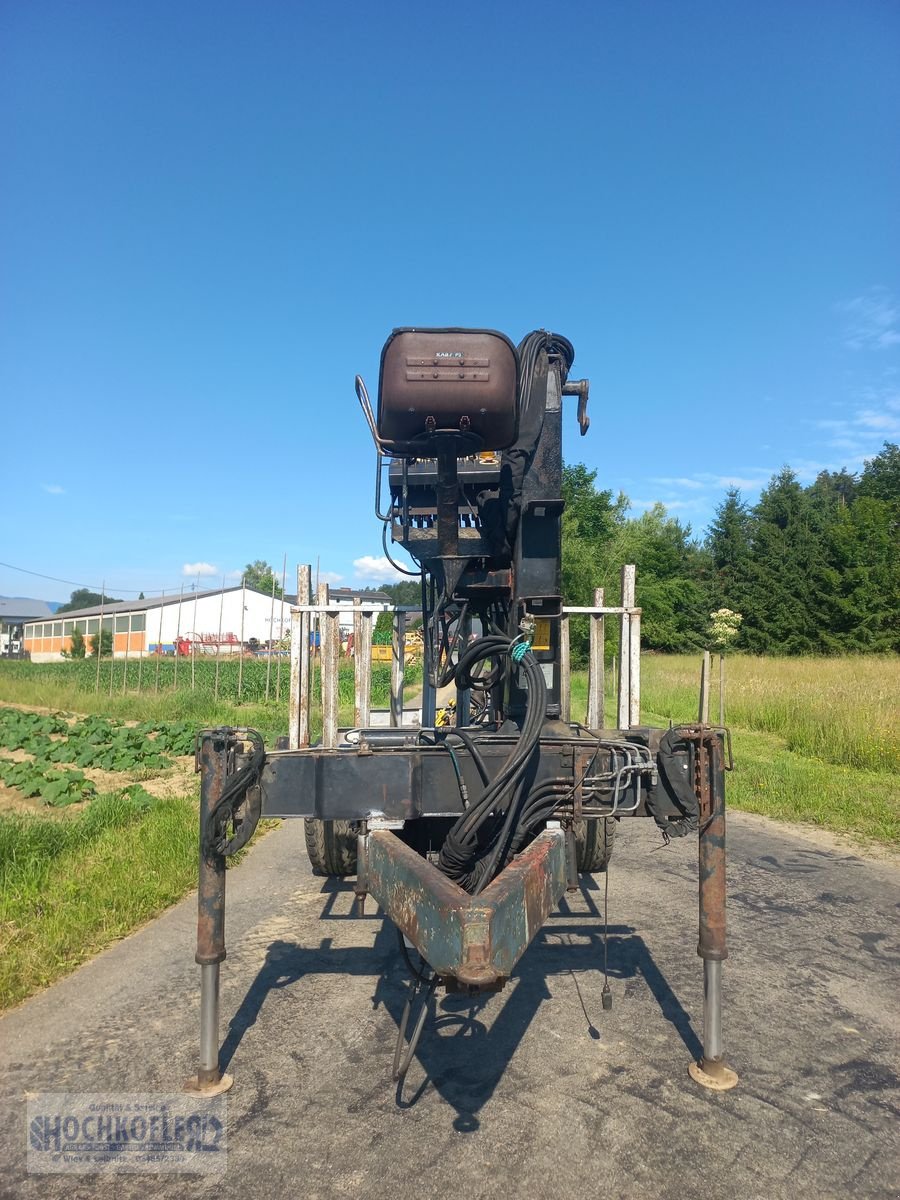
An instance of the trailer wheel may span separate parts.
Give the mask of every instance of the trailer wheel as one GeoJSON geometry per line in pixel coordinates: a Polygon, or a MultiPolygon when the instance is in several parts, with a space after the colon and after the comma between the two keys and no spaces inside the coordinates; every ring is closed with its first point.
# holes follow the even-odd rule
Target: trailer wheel
{"type": "Polygon", "coordinates": [[[355,874],[357,870],[357,846],[358,826],[356,822],[341,820],[330,821],[307,818],[304,822],[306,850],[315,875],[342,876],[355,874]]]}
{"type": "Polygon", "coordinates": [[[577,868],[580,873],[593,873],[605,870],[612,854],[616,831],[616,822],[614,818],[597,818],[578,821],[574,826],[576,842],[576,856],[577,868]]]}

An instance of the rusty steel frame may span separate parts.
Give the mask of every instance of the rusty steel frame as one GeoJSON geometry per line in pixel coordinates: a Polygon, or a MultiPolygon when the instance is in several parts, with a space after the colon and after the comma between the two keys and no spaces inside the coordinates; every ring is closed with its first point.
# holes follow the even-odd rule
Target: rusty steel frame
{"type": "MultiPolygon", "coordinates": [[[[448,986],[482,990],[500,987],[571,881],[565,830],[547,828],[478,896],[469,895],[435,868],[429,861],[387,830],[365,831],[360,838],[359,874],[355,890],[360,901],[369,892],[448,986]]],[[[680,729],[682,739],[691,749],[694,790],[698,800],[699,926],[698,953],[704,962],[703,1057],[689,1068],[694,1081],[719,1092],[735,1086],[738,1076],[725,1064],[722,1034],[722,963],[726,957],[724,771],[727,730],[700,723],[680,729]]],[[[233,762],[234,730],[204,730],[198,740],[198,768],[201,772],[201,841],[196,962],[201,966],[200,1055],[198,1074],[185,1086],[208,1093],[231,1087],[231,1078],[221,1075],[218,1064],[219,972],[224,953],[225,858],[203,850],[203,826],[220,798],[233,762]]],[[[363,747],[362,756],[369,765],[398,763],[411,752],[404,745],[384,756],[363,747]]],[[[572,768],[579,777],[596,752],[575,746],[572,768]]],[[[309,761],[344,759],[340,751],[312,748],[301,752],[309,761]]],[[[428,746],[419,749],[438,765],[446,759],[428,746]]],[[[282,753],[269,757],[269,764],[294,760],[282,753]]],[[[573,810],[578,816],[581,796],[577,788],[573,810]]],[[[327,613],[337,623],[338,611],[327,613]]]]}
{"type": "Polygon", "coordinates": [[[565,835],[561,829],[544,831],[481,893],[473,897],[389,831],[372,831],[366,838],[364,887],[438,975],[464,987],[481,990],[496,988],[508,978],[519,959],[566,889],[568,882],[565,835]]]}

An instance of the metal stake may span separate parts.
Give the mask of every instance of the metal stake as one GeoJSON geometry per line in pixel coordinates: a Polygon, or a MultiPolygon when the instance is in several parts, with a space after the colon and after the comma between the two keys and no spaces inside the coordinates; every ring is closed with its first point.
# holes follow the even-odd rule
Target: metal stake
{"type": "Polygon", "coordinates": [[[406,613],[396,609],[393,616],[392,635],[390,726],[398,727],[403,726],[405,657],[405,643],[406,613]]]}
{"type": "MultiPolygon", "coordinates": [[[[602,729],[605,724],[605,688],[604,667],[605,645],[605,619],[602,614],[594,613],[590,618],[587,726],[591,729],[602,729]]],[[[604,588],[594,588],[593,603],[595,608],[602,608],[604,603],[604,588]]]]}

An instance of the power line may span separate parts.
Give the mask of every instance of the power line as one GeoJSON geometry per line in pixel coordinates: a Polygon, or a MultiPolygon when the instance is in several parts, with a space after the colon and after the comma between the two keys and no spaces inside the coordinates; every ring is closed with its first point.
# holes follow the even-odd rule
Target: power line
{"type": "Polygon", "coordinates": [[[103,585],[99,588],[95,586],[76,581],[62,579],[23,568],[4,562],[0,562],[0,566],[46,580],[57,582],[95,592],[102,595],[116,591],[132,593],[137,595],[145,589],[139,588],[137,589],[103,585]]]}

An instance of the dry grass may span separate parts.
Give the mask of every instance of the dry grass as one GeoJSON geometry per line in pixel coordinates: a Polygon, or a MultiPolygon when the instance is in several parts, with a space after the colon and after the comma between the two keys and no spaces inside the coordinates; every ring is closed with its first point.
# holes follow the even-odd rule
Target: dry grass
{"type": "MultiPolygon", "coordinates": [[[[900,845],[900,659],[883,657],[783,659],[731,655],[726,662],[726,722],[733,730],[737,768],[728,781],[728,804],[781,819],[807,822],[888,844],[900,845]]],[[[642,721],[658,724],[681,723],[698,719],[700,656],[645,655],[642,659],[642,721]]],[[[573,716],[583,715],[586,707],[586,673],[572,677],[573,716]]],[[[718,721],[718,666],[715,662],[710,717],[718,721]]],[[[607,721],[615,723],[612,694],[607,696],[607,721]]]]}
{"type": "MultiPolygon", "coordinates": [[[[878,771],[900,770],[900,659],[893,657],[857,657],[790,659],[732,656],[726,659],[726,721],[735,727],[776,734],[784,739],[788,749],[838,765],[878,771]]],[[[647,710],[677,721],[697,717],[699,656],[646,656],[642,661],[642,702],[647,710]]],[[[718,666],[715,662],[711,718],[718,719],[718,666]]]]}

